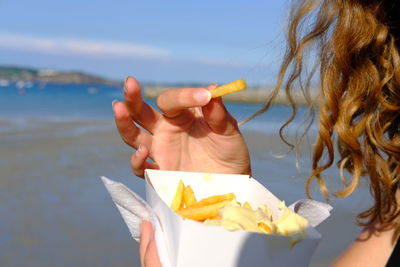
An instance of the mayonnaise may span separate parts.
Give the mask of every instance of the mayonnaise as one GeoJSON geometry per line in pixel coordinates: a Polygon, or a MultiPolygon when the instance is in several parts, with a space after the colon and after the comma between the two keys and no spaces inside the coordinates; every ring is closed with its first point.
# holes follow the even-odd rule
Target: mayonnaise
{"type": "Polygon", "coordinates": [[[268,234],[293,235],[304,237],[306,233],[306,229],[308,226],[308,221],[291,210],[287,208],[283,200],[278,207],[282,212],[280,216],[275,220],[272,219],[272,212],[266,205],[262,205],[256,210],[249,208],[243,207],[238,203],[225,206],[219,210],[220,220],[205,220],[206,224],[221,226],[231,231],[239,230],[243,230],[268,234]]]}

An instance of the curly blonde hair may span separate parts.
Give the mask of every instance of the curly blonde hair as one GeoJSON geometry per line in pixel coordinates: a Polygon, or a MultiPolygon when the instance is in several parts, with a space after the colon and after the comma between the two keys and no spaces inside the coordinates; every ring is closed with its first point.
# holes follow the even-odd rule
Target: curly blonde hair
{"type": "Polygon", "coordinates": [[[347,197],[355,191],[362,177],[369,177],[371,192],[375,201],[371,208],[358,215],[360,225],[369,226],[377,222],[384,227],[395,228],[395,238],[400,234],[400,210],[396,198],[396,192],[399,187],[400,169],[400,59],[399,51],[400,33],[400,2],[388,0],[297,0],[293,6],[288,27],[288,47],[279,73],[277,85],[264,107],[252,117],[254,117],[268,109],[281,88],[284,88],[294,114],[281,128],[280,134],[284,141],[288,143],[281,132],[297,115],[293,94],[299,88],[310,102],[310,83],[319,67],[318,133],[313,150],[312,171],[306,182],[306,191],[310,199],[310,183],[314,180],[318,181],[321,192],[328,198],[329,194],[322,172],[334,164],[335,156],[334,141],[338,143],[340,176],[344,185],[343,189],[333,194],[338,197],[347,197]],[[345,170],[349,172],[349,179],[345,179],[345,170]],[[310,63],[314,63],[314,68],[309,68],[310,63]]]}

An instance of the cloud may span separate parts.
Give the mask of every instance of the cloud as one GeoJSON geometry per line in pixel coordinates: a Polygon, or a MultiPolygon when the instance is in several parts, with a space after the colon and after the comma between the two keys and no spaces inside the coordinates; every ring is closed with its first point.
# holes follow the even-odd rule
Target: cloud
{"type": "Polygon", "coordinates": [[[53,54],[74,55],[96,57],[109,57],[132,58],[142,58],[140,59],[152,58],[168,60],[169,58],[170,52],[164,49],[153,46],[129,43],[89,40],[66,38],[54,38],[33,36],[18,34],[0,33],[0,48],[12,50],[27,51],[53,54]]]}
{"type": "Polygon", "coordinates": [[[229,67],[237,67],[241,65],[239,62],[230,60],[216,59],[209,59],[203,58],[201,59],[197,59],[196,62],[201,64],[208,65],[216,66],[229,67]]]}

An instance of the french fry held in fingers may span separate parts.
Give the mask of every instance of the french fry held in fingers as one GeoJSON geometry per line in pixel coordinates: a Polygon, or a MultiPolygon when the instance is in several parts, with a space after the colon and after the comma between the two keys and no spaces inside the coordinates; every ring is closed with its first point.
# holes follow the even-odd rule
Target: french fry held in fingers
{"type": "Polygon", "coordinates": [[[230,83],[215,87],[216,88],[210,89],[210,91],[213,99],[214,98],[219,97],[224,95],[240,91],[246,89],[246,83],[244,79],[239,79],[230,83]]]}

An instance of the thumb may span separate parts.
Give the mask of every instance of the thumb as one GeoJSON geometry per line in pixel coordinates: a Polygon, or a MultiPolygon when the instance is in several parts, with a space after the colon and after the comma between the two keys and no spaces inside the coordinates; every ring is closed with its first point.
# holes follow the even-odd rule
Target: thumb
{"type": "Polygon", "coordinates": [[[156,245],[154,237],[154,232],[151,223],[147,221],[143,221],[140,226],[141,231],[140,244],[139,250],[140,252],[140,259],[142,267],[162,267],[161,263],[159,259],[156,245]]]}
{"type": "Polygon", "coordinates": [[[144,258],[144,266],[142,267],[162,267],[158,254],[156,243],[153,234],[153,238],[151,239],[147,249],[144,258]]]}

